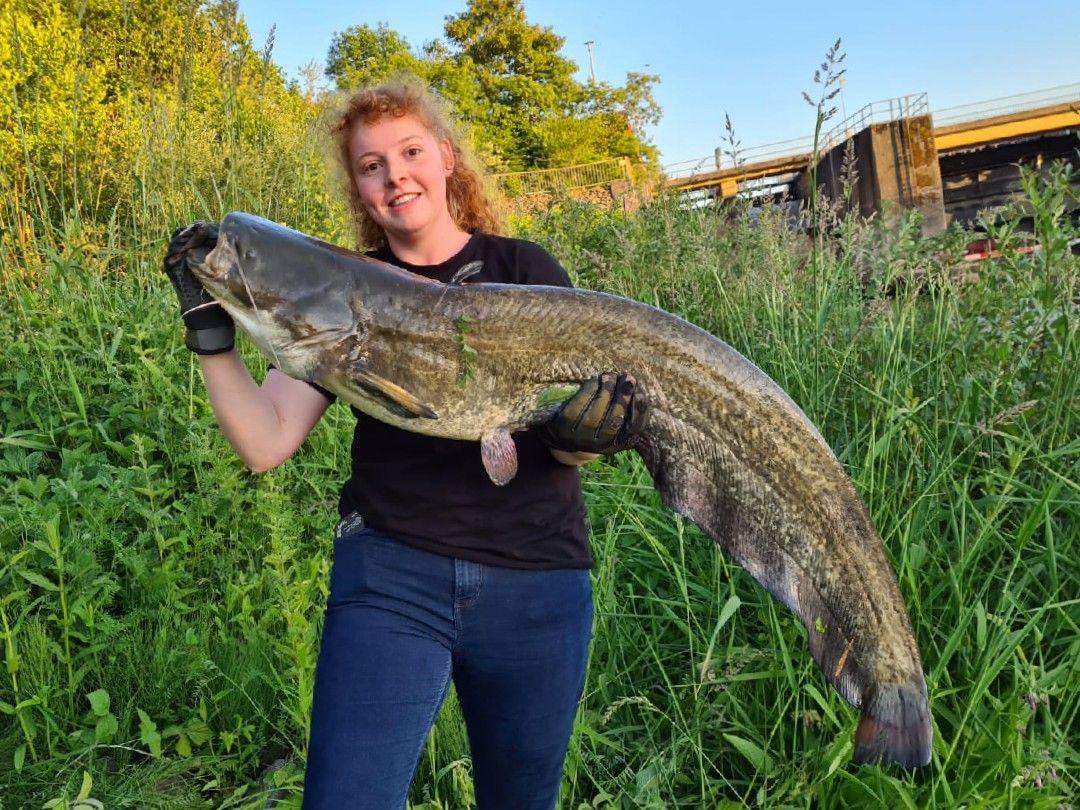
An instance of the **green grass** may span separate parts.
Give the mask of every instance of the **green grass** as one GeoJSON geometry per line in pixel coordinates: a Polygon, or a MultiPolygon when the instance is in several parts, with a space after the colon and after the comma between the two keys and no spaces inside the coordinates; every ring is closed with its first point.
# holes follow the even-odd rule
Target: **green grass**
{"type": "MultiPolygon", "coordinates": [[[[1077,258],[1067,252],[1076,231],[1061,214],[1071,177],[1057,169],[1028,188],[1042,251],[967,268],[958,259],[964,233],[923,240],[910,219],[891,232],[842,220],[819,251],[767,214],[757,230],[722,211],[687,211],[662,198],[632,217],[571,203],[517,224],[518,231],[549,246],[583,285],[631,296],[679,313],[728,341],[774,377],[820,427],[868,504],[899,578],[924,658],[935,725],[933,763],[912,775],[849,765],[856,713],[828,688],[810,660],[803,628],[693,526],[663,509],[638,459],[625,455],[587,467],[585,479],[594,551],[597,618],[588,679],[567,763],[563,807],[1074,807],[1080,781],[1080,329],[1077,258]]],[[[172,198],[120,228],[61,215],[24,244],[0,244],[0,622],[6,666],[0,684],[0,808],[38,807],[55,798],[74,806],[80,791],[112,808],[261,807],[276,788],[298,807],[312,677],[326,590],[337,489],[347,472],[350,417],[342,405],[331,410],[296,457],[263,477],[247,474],[215,428],[195,364],[184,348],[172,292],[157,268],[177,205],[172,198]]],[[[417,807],[462,808],[473,805],[466,737],[451,697],[422,758],[412,797],[417,807]]],[[[22,221],[9,203],[2,215],[9,236],[22,221]]],[[[1013,224],[997,234],[1014,245],[1013,224]]],[[[252,367],[266,367],[244,343],[252,367]]],[[[325,230],[315,219],[290,224],[325,230]]]]}

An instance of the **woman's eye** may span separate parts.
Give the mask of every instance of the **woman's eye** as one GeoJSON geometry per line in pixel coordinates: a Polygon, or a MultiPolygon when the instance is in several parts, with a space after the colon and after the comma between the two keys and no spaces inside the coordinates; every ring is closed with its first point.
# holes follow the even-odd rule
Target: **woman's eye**
{"type": "Polygon", "coordinates": [[[415,157],[421,154],[422,150],[419,146],[411,146],[406,151],[406,155],[410,157],[415,157]]]}
{"type": "Polygon", "coordinates": [[[361,165],[360,170],[362,174],[370,174],[378,170],[379,167],[379,163],[375,161],[371,161],[361,165]]]}

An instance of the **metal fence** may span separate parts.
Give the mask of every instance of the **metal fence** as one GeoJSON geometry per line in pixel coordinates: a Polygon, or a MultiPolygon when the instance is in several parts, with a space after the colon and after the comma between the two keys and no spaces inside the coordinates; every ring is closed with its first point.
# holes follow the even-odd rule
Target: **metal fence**
{"type": "Polygon", "coordinates": [[[928,95],[924,92],[870,103],[848,117],[826,133],[819,144],[819,151],[824,152],[847,141],[847,139],[873,124],[887,123],[893,121],[925,114],[929,112],[928,95]]]}
{"type": "Polygon", "coordinates": [[[727,151],[720,149],[715,150],[714,154],[702,158],[665,165],[663,168],[665,176],[671,179],[709,173],[725,168],[767,161],[777,158],[811,152],[813,141],[812,137],[804,137],[741,149],[727,151]]]}
{"type": "Polygon", "coordinates": [[[632,181],[628,158],[616,158],[590,163],[558,168],[508,173],[494,174],[491,178],[501,192],[509,196],[516,196],[541,193],[554,193],[588,188],[605,185],[622,180],[632,181]]]}

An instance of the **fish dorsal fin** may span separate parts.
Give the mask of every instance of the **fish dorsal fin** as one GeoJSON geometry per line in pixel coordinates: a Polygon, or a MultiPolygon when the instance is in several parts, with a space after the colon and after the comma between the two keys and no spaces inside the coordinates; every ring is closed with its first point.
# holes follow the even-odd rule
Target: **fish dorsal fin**
{"type": "Polygon", "coordinates": [[[438,415],[432,408],[418,399],[415,395],[393,382],[370,371],[364,362],[356,362],[343,380],[344,385],[358,387],[370,397],[378,401],[391,413],[404,418],[416,418],[437,419],[438,415]]]}
{"type": "Polygon", "coordinates": [[[480,272],[483,267],[483,261],[478,260],[470,262],[458,269],[453,275],[448,283],[451,285],[458,285],[463,283],[468,279],[480,272]]]}
{"type": "Polygon", "coordinates": [[[493,483],[502,487],[516,476],[518,468],[518,463],[515,443],[509,431],[505,428],[499,428],[494,431],[483,436],[481,440],[481,456],[484,467],[493,483]]]}

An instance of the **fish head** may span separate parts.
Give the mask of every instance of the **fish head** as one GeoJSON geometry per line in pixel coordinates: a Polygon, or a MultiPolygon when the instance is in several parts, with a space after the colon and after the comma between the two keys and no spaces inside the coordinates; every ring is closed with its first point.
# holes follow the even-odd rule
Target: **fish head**
{"type": "Polygon", "coordinates": [[[223,304],[271,311],[281,302],[305,297],[317,282],[318,266],[311,261],[315,240],[271,221],[241,212],[231,212],[220,221],[216,246],[201,263],[188,261],[192,271],[208,291],[223,304]]]}
{"type": "Polygon", "coordinates": [[[348,252],[266,219],[242,212],[230,212],[220,221],[216,246],[200,261],[193,255],[188,264],[195,276],[275,365],[295,377],[310,378],[316,368],[326,362],[319,354],[336,349],[340,355],[343,341],[355,337],[363,328],[363,312],[356,309],[356,279],[343,268],[339,255],[348,252]]]}

